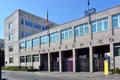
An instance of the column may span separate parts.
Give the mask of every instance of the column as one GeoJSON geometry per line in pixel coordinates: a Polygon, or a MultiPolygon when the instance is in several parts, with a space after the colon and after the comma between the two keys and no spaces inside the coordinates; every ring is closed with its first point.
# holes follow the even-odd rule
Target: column
{"type": "Polygon", "coordinates": [[[76,72],[76,54],[77,54],[75,49],[73,49],[73,72],[76,72]]]}
{"type": "Polygon", "coordinates": [[[110,45],[110,69],[114,69],[115,68],[115,64],[114,55],[114,47],[112,42],[110,45]]]}
{"type": "Polygon", "coordinates": [[[31,63],[33,69],[33,55],[31,55],[31,63]]]}
{"type": "Polygon", "coordinates": [[[48,72],[52,71],[51,70],[51,69],[50,66],[51,68],[50,63],[50,52],[48,52],[48,72]]]}
{"type": "Polygon", "coordinates": [[[39,61],[40,65],[38,66],[41,66],[41,55],[39,51],[39,61]]]}
{"type": "Polygon", "coordinates": [[[89,62],[90,60],[89,65],[90,63],[89,67],[91,74],[93,71],[93,53],[94,55],[93,50],[91,45],[89,48],[89,53],[90,51],[89,56],[89,62]]]}
{"type": "Polygon", "coordinates": [[[59,51],[59,72],[62,72],[62,53],[63,52],[59,51]]]}
{"type": "Polygon", "coordinates": [[[24,56],[25,62],[25,67],[27,67],[27,63],[26,56],[24,56]]]}

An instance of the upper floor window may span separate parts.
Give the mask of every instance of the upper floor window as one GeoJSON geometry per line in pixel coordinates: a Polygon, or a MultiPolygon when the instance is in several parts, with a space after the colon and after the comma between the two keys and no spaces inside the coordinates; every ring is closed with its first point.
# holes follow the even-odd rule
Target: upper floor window
{"type": "Polygon", "coordinates": [[[53,42],[57,42],[59,38],[59,36],[58,32],[56,32],[51,34],[50,35],[50,42],[52,43],[53,42]]]}
{"type": "Polygon", "coordinates": [[[42,26],[42,30],[46,30],[47,28],[47,26],[42,26]]]}
{"type": "Polygon", "coordinates": [[[33,22],[29,21],[30,20],[25,20],[25,26],[32,27],[33,26],[33,22]]]}
{"type": "Polygon", "coordinates": [[[89,32],[88,27],[88,23],[84,23],[86,24],[82,24],[75,27],[75,36],[83,36],[88,34],[89,32]]]}
{"type": "Polygon", "coordinates": [[[34,23],[34,28],[39,29],[37,30],[41,30],[41,25],[37,23],[34,23]]]}
{"type": "Polygon", "coordinates": [[[120,27],[120,14],[116,14],[112,16],[112,26],[113,28],[120,27]]]}
{"type": "Polygon", "coordinates": [[[69,28],[61,31],[61,36],[62,40],[72,38],[72,28],[69,28]]]}
{"type": "Polygon", "coordinates": [[[32,46],[35,47],[33,46],[38,46],[39,44],[39,38],[34,38],[32,41],[32,46]]]}
{"type": "Polygon", "coordinates": [[[12,29],[13,25],[13,22],[9,23],[9,29],[12,29]]]}
{"type": "Polygon", "coordinates": [[[26,48],[31,48],[31,41],[29,40],[27,41],[26,42],[26,48]]]}
{"type": "Polygon", "coordinates": [[[39,55],[37,54],[35,55],[33,55],[33,62],[39,62],[39,55]]]}
{"type": "Polygon", "coordinates": [[[26,43],[22,42],[18,45],[20,45],[20,49],[21,49],[25,48],[25,44],[26,43]]]}
{"type": "Polygon", "coordinates": [[[13,50],[13,46],[9,46],[9,52],[12,52],[13,50]]]}
{"type": "Polygon", "coordinates": [[[9,63],[13,63],[13,57],[12,57],[10,58],[9,59],[9,63]]]}
{"type": "Polygon", "coordinates": [[[98,32],[99,32],[103,31],[108,30],[108,17],[107,17],[100,19],[92,22],[92,31],[93,33],[98,32]]]}
{"type": "Polygon", "coordinates": [[[21,19],[21,24],[24,25],[24,19],[21,19]]]}
{"type": "Polygon", "coordinates": [[[40,43],[43,44],[48,43],[48,36],[47,35],[45,36],[40,37],[40,43]]]}
{"type": "Polygon", "coordinates": [[[13,39],[13,34],[9,34],[9,41],[12,41],[13,39]]]}
{"type": "Polygon", "coordinates": [[[33,34],[31,32],[27,32],[21,31],[21,36],[22,38],[27,37],[33,34]]]}

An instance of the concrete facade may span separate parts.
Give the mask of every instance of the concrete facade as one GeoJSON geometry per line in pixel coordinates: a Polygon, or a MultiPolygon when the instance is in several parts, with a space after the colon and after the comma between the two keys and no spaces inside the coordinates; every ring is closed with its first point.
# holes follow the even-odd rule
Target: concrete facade
{"type": "MultiPolygon", "coordinates": [[[[35,21],[34,17],[36,18],[38,18],[34,16],[30,17],[27,13],[23,13],[25,12],[19,10],[14,13],[8,17],[5,21],[5,61],[9,62],[9,58],[12,57],[14,62],[6,64],[6,66],[26,66],[30,67],[31,66],[35,68],[39,68],[42,64],[42,62],[44,62],[44,66],[47,65],[46,71],[56,71],[56,70],[60,72],[66,71],[79,72],[90,72],[99,71],[103,70],[103,65],[101,68],[101,64],[104,62],[100,63],[101,58],[102,59],[106,59],[104,55],[108,53],[110,56],[109,55],[110,61],[110,69],[116,68],[119,67],[120,69],[120,65],[118,64],[118,60],[120,57],[120,56],[115,56],[114,53],[114,48],[116,43],[120,43],[120,36],[119,38],[120,30],[120,26],[117,28],[113,28],[112,25],[112,16],[120,13],[120,6],[117,6],[112,8],[96,13],[91,15],[91,22],[107,17],[108,19],[108,30],[106,30],[99,32],[93,33],[92,30],[92,24],[88,24],[88,34],[84,36],[75,36],[75,26],[85,23],[88,23],[88,16],[66,23],[58,26],[56,23],[55,26],[51,25],[55,28],[51,28],[43,31],[37,30],[32,29],[21,25],[20,23],[20,19],[23,18],[29,19],[33,21],[35,21]],[[39,43],[39,45],[34,47],[20,49],[19,45],[21,42],[25,42],[29,40],[32,42],[33,39],[35,38],[39,38],[39,42],[40,42],[40,37],[46,35],[48,35],[49,39],[48,41],[50,41],[50,37],[49,34],[56,32],[57,30],[59,39],[57,42],[51,43],[49,42],[45,44],[41,44],[39,43]],[[68,39],[62,40],[61,33],[62,30],[69,29],[67,28],[71,28],[72,30],[72,38],[68,39]],[[19,32],[24,30],[29,31],[34,33],[35,34],[28,37],[22,39],[19,32]],[[8,28],[8,26],[11,21],[14,21],[14,25],[10,32],[8,28]],[[33,56],[35,55],[38,54],[39,56],[39,61],[34,63],[33,58],[34,60],[33,56]],[[9,41],[8,37],[12,32],[14,35],[14,37],[12,41],[9,41]],[[9,52],[8,47],[11,45],[13,45],[14,49],[12,52],[9,52]],[[29,55],[31,56],[31,60],[30,62],[26,62],[26,56],[27,56],[29,55]],[[20,57],[23,56],[25,57],[25,61],[21,63],[20,61],[20,57]],[[54,62],[58,63],[58,69],[54,68],[53,67],[54,62]],[[65,61],[63,61],[64,59],[67,60],[67,68],[65,61]],[[99,62],[99,66],[97,65],[95,66],[96,62],[98,64],[99,62]],[[99,59],[99,60],[96,59],[100,58],[99,59]],[[77,60],[81,59],[80,60],[80,61],[77,60]],[[57,26],[59,27],[54,27],[57,26]],[[83,64],[82,62],[83,60],[83,64]]],[[[40,24],[43,24],[44,26],[44,18],[43,21],[43,23],[41,19],[40,24]]]]}

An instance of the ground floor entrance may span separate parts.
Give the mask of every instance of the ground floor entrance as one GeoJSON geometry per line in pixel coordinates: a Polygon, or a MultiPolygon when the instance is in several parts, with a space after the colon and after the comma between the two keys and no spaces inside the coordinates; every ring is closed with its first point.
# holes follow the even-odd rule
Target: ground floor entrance
{"type": "MultiPolygon", "coordinates": [[[[110,55],[109,57],[110,53],[110,46],[108,45],[103,45],[101,46],[97,46],[93,47],[93,70],[94,72],[99,71],[104,71],[104,60],[106,59],[110,62],[110,55]]],[[[108,64],[110,65],[110,63],[108,64]]]]}
{"type": "Polygon", "coordinates": [[[76,59],[76,71],[79,72],[89,72],[89,48],[85,48],[81,49],[77,49],[76,52],[76,56],[77,54],[76,59]]]}

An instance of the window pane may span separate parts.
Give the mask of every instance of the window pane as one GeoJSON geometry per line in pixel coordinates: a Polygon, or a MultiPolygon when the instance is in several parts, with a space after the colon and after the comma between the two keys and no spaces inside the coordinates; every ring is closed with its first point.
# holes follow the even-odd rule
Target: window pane
{"type": "Polygon", "coordinates": [[[13,39],[13,34],[9,34],[9,41],[12,41],[13,39]]]}
{"type": "Polygon", "coordinates": [[[102,28],[102,21],[100,19],[97,23],[97,31],[99,32],[103,31],[102,28]]]}
{"type": "Polygon", "coordinates": [[[39,62],[39,55],[37,54],[38,55],[33,55],[33,62],[39,62]]]}
{"type": "Polygon", "coordinates": [[[25,47],[25,43],[23,42],[21,43],[20,44],[20,49],[26,48],[25,47]]]}
{"type": "Polygon", "coordinates": [[[103,26],[104,24],[104,30],[108,30],[108,21],[104,21],[103,26]]]}
{"type": "Polygon", "coordinates": [[[114,28],[118,27],[118,19],[113,19],[112,21],[112,25],[114,28]]]}
{"type": "Polygon", "coordinates": [[[67,29],[61,31],[62,40],[65,39],[71,38],[72,36],[72,28],[67,29]]]}
{"type": "Polygon", "coordinates": [[[13,26],[13,22],[9,23],[9,28],[10,30],[13,26]]]}
{"type": "Polygon", "coordinates": [[[25,62],[25,58],[26,57],[22,56],[20,58],[20,63],[24,63],[25,62]]]}
{"type": "Polygon", "coordinates": [[[24,25],[24,19],[21,19],[21,24],[24,25]]]}
{"type": "Polygon", "coordinates": [[[31,46],[31,41],[26,41],[26,48],[30,48],[31,46]]]}
{"type": "Polygon", "coordinates": [[[50,42],[54,42],[58,41],[58,32],[57,32],[50,34],[50,42]]]}
{"type": "Polygon", "coordinates": [[[12,52],[13,50],[13,46],[9,46],[9,52],[12,52]]]}
{"type": "Polygon", "coordinates": [[[40,45],[39,44],[39,38],[36,38],[32,40],[33,44],[32,42],[33,47],[36,46],[40,45]]]}
{"type": "Polygon", "coordinates": [[[88,34],[88,27],[83,28],[86,29],[84,31],[86,32],[84,33],[85,35],[88,34]]]}
{"type": "Polygon", "coordinates": [[[48,43],[48,36],[42,36],[40,39],[40,43],[43,44],[48,43]]]}
{"type": "Polygon", "coordinates": [[[26,62],[31,62],[31,55],[27,55],[29,56],[26,56],[26,62]]]}

